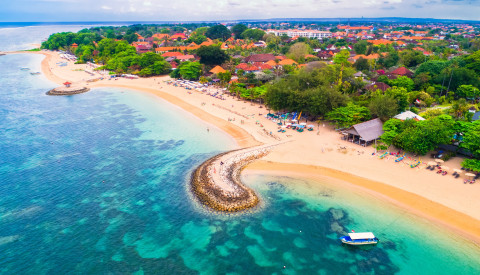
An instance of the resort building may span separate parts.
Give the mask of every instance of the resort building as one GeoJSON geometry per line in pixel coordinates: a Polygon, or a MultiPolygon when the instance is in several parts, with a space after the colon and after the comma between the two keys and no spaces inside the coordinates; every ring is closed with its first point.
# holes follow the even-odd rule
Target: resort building
{"type": "Polygon", "coordinates": [[[277,36],[281,36],[286,35],[289,37],[297,37],[314,38],[319,39],[328,38],[332,37],[332,33],[328,31],[308,30],[288,29],[290,30],[276,30],[270,29],[266,31],[277,36]]]}

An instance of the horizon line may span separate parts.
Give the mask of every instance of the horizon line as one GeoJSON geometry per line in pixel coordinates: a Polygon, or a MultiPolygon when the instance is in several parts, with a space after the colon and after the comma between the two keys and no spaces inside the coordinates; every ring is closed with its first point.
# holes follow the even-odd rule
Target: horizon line
{"type": "Polygon", "coordinates": [[[13,23],[84,23],[204,23],[227,22],[255,22],[286,21],[291,21],[295,22],[296,20],[317,22],[330,22],[342,20],[348,21],[355,20],[353,21],[384,20],[407,20],[411,21],[417,20],[426,21],[430,20],[435,21],[452,21],[473,22],[480,23],[480,20],[466,19],[433,18],[429,17],[428,18],[414,17],[334,17],[312,18],[306,17],[304,18],[300,17],[298,18],[278,18],[256,19],[235,19],[213,20],[191,20],[193,21],[185,20],[119,20],[109,21],[105,20],[99,21],[0,21],[0,24],[13,23]]]}

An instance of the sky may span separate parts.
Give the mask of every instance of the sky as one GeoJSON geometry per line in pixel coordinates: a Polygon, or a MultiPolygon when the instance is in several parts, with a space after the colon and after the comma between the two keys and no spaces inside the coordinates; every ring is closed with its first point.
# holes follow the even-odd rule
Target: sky
{"type": "Polygon", "coordinates": [[[53,22],[84,21],[204,21],[252,19],[287,18],[332,18],[389,17],[430,18],[449,19],[480,20],[480,0],[256,0],[252,1],[238,0],[0,0],[0,22],[53,22]]]}

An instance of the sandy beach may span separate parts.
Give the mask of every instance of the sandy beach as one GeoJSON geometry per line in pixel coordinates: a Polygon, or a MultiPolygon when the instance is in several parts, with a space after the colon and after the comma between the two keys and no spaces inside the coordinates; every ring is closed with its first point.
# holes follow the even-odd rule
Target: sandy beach
{"type": "MultiPolygon", "coordinates": [[[[178,106],[231,135],[237,141],[239,148],[284,141],[290,141],[275,147],[269,155],[247,167],[248,172],[267,173],[314,179],[318,174],[342,180],[349,183],[346,188],[359,188],[375,195],[379,198],[399,205],[421,216],[443,225],[459,233],[480,244],[480,184],[463,184],[464,176],[457,179],[451,176],[452,170],[446,177],[425,169],[425,165],[410,169],[410,164],[417,160],[424,162],[434,161],[427,156],[418,158],[410,156],[400,163],[395,163],[394,156],[379,160],[372,147],[364,147],[342,140],[339,133],[326,123],[307,122],[315,125],[314,131],[301,133],[291,130],[282,133],[278,133],[278,125],[264,117],[269,111],[258,105],[228,96],[221,100],[199,92],[165,84],[169,77],[156,77],[136,79],[106,79],[90,82],[86,81],[102,77],[99,73],[89,74],[82,70],[88,69],[88,65],[76,65],[71,62],[66,66],[57,66],[58,62],[67,62],[54,52],[43,51],[30,53],[46,55],[42,63],[42,71],[48,79],[60,85],[66,81],[91,88],[100,87],[117,87],[137,90],[157,95],[167,101],[178,106]]],[[[451,169],[460,168],[460,158],[453,158],[444,164],[451,169]]]]}

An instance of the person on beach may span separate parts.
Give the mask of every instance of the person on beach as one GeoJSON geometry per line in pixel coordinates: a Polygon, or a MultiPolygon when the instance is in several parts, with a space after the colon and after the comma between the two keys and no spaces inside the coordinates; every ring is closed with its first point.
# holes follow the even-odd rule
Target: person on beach
{"type": "Polygon", "coordinates": [[[209,132],[209,128],[207,126],[207,132],[209,132]]]}

